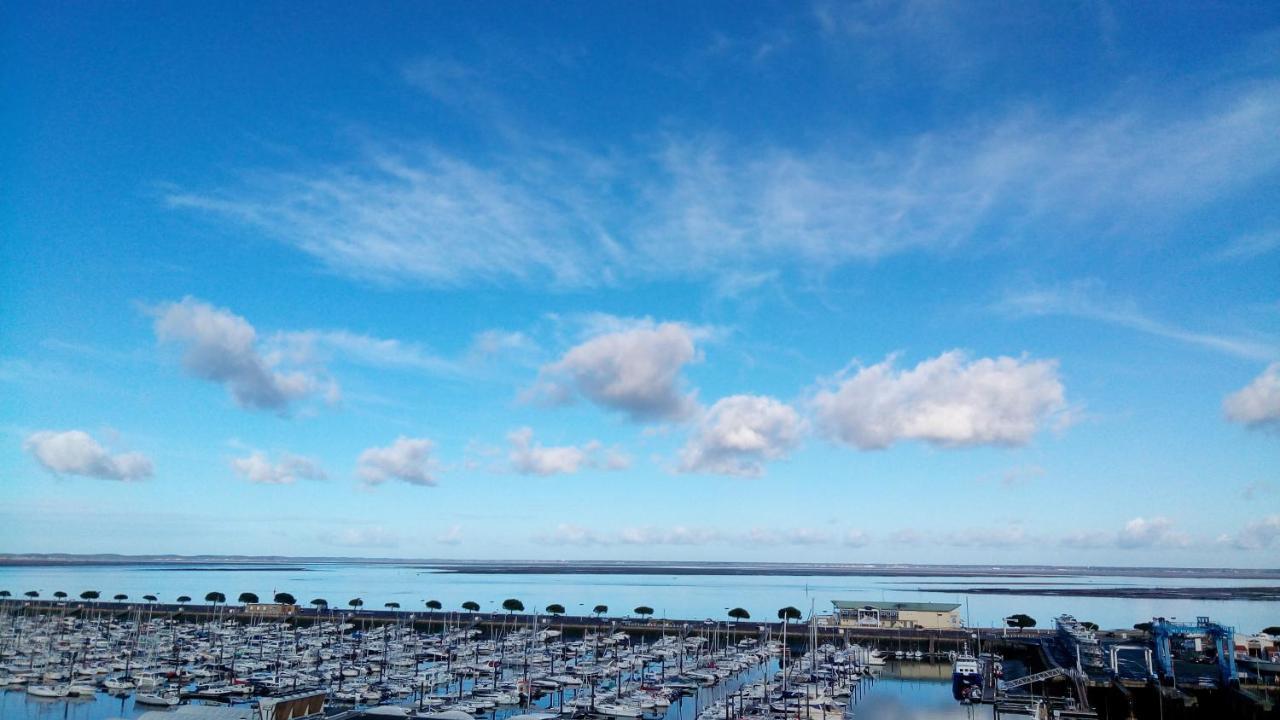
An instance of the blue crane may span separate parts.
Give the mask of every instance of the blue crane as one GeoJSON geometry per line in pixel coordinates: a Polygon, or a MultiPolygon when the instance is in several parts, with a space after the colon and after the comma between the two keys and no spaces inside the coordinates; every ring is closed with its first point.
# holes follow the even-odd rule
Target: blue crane
{"type": "Polygon", "coordinates": [[[1154,646],[1157,669],[1162,677],[1174,677],[1173,659],[1171,645],[1173,636],[1195,636],[1206,637],[1210,639],[1216,651],[1216,660],[1222,685],[1229,687],[1238,680],[1234,652],[1234,628],[1209,621],[1208,617],[1199,617],[1194,625],[1172,622],[1162,618],[1154,618],[1150,632],[1154,646]]]}

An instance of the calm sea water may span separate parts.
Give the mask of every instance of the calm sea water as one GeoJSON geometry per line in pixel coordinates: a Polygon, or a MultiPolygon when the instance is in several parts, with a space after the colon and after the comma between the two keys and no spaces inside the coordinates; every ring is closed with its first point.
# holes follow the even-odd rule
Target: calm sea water
{"type": "Polygon", "coordinates": [[[656,617],[675,619],[724,619],[727,608],[744,607],[755,618],[773,618],[783,605],[829,613],[832,599],[957,602],[973,626],[998,626],[1002,618],[1014,613],[1028,613],[1044,627],[1063,612],[1108,628],[1127,628],[1158,615],[1190,620],[1201,614],[1250,633],[1280,622],[1280,604],[1252,601],[1151,600],[1017,595],[964,595],[957,588],[1050,585],[1057,587],[1267,586],[1277,581],[1131,577],[1057,577],[1035,578],[959,577],[906,578],[894,576],[832,577],[512,574],[476,575],[429,571],[403,566],[352,563],[278,566],[177,568],[148,566],[0,567],[0,588],[16,595],[34,589],[47,598],[60,589],[75,597],[85,590],[98,590],[105,599],[121,592],[136,600],[149,593],[171,602],[180,594],[199,599],[212,590],[233,598],[246,591],[268,598],[277,591],[288,591],[304,603],[320,597],[337,607],[358,596],[368,609],[381,608],[386,602],[398,602],[404,611],[424,610],[423,601],[436,598],[451,610],[472,599],[485,610],[498,610],[504,598],[518,598],[531,610],[559,602],[572,614],[588,614],[596,604],[608,605],[612,615],[624,615],[640,604],[654,608],[656,617]],[[947,590],[940,593],[920,592],[925,587],[947,590]]]}

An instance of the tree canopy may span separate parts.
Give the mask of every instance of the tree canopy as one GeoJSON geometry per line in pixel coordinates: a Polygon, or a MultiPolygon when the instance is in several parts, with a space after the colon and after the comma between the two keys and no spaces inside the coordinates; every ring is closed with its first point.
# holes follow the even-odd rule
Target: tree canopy
{"type": "Polygon", "coordinates": [[[472,612],[477,612],[482,608],[477,602],[473,601],[466,601],[461,604],[462,609],[472,612]]]}
{"type": "Polygon", "coordinates": [[[802,618],[802,614],[800,610],[792,606],[788,606],[782,608],[777,611],[777,617],[785,622],[791,620],[798,620],[802,618]]]}
{"type": "Polygon", "coordinates": [[[68,594],[64,591],[55,591],[53,594],[55,598],[64,599],[68,597],[68,594]]]}
{"type": "Polygon", "coordinates": [[[593,607],[593,613],[600,616],[608,612],[609,609],[607,605],[600,604],[593,607]]]}
{"type": "Polygon", "coordinates": [[[179,604],[183,604],[191,601],[192,597],[185,595],[181,595],[176,598],[176,600],[179,604]]]}
{"type": "Polygon", "coordinates": [[[564,606],[560,604],[551,604],[545,607],[545,611],[550,614],[555,615],[560,615],[565,613],[566,611],[564,606]]]}
{"type": "Polygon", "coordinates": [[[143,596],[143,599],[149,602],[154,602],[158,601],[158,597],[153,594],[148,594],[143,596]]]}
{"type": "Polygon", "coordinates": [[[749,619],[750,615],[748,611],[740,607],[736,607],[728,611],[728,616],[737,620],[742,620],[749,619]]]}
{"type": "Polygon", "coordinates": [[[295,605],[297,601],[293,595],[287,592],[279,592],[274,595],[274,601],[279,604],[288,605],[295,605]]]}
{"type": "Polygon", "coordinates": [[[127,594],[120,593],[115,595],[113,599],[116,601],[123,601],[128,599],[127,594]]]}
{"type": "Polygon", "coordinates": [[[1022,629],[1023,628],[1031,628],[1036,627],[1036,620],[1027,614],[1019,613],[1005,618],[1006,626],[1022,629]]]}
{"type": "Polygon", "coordinates": [[[94,600],[99,599],[100,595],[99,591],[87,590],[82,592],[79,597],[83,600],[94,600]]]}
{"type": "Polygon", "coordinates": [[[396,602],[388,602],[384,604],[385,608],[389,609],[396,610],[400,609],[400,603],[396,602]]]}
{"type": "Polygon", "coordinates": [[[1085,621],[1079,624],[1089,630],[1094,631],[1098,631],[1099,627],[1096,623],[1085,621]]]}
{"type": "Polygon", "coordinates": [[[654,612],[653,608],[646,606],[640,606],[635,608],[634,608],[633,612],[638,615],[645,616],[651,616],[654,612]]]}
{"type": "Polygon", "coordinates": [[[25,591],[24,595],[29,598],[39,598],[39,592],[34,590],[29,591],[25,591]]]}
{"type": "Polygon", "coordinates": [[[444,607],[440,601],[432,599],[425,602],[425,606],[429,609],[435,611],[441,610],[444,607]]]}
{"type": "Polygon", "coordinates": [[[324,608],[328,606],[328,600],[321,598],[316,598],[312,600],[311,599],[310,604],[319,608],[324,608]]]}
{"type": "Polygon", "coordinates": [[[255,593],[249,592],[241,592],[237,601],[243,604],[255,603],[259,603],[259,597],[255,593]]]}
{"type": "Polygon", "coordinates": [[[1275,636],[1280,635],[1280,626],[1270,626],[1260,631],[1264,634],[1275,636]]]}
{"type": "Polygon", "coordinates": [[[205,601],[213,604],[226,603],[226,598],[224,593],[213,591],[206,594],[205,601]]]}
{"type": "Polygon", "coordinates": [[[503,601],[502,605],[503,609],[508,611],[509,613],[518,612],[522,612],[526,609],[520,600],[514,598],[510,598],[503,601]]]}
{"type": "Polygon", "coordinates": [[[348,601],[348,605],[353,608],[357,608],[362,607],[364,603],[361,598],[354,598],[348,601]]]}

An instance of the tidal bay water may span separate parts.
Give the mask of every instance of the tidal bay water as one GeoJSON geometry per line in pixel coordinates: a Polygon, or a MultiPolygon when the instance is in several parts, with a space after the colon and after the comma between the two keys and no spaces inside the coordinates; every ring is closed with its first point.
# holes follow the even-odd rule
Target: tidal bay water
{"type": "Polygon", "coordinates": [[[322,597],[333,607],[344,607],[351,598],[362,598],[365,609],[380,609],[388,602],[399,603],[404,612],[425,611],[423,603],[431,598],[456,611],[468,599],[479,603],[483,611],[499,611],[504,598],[518,598],[531,611],[557,602],[571,614],[589,614],[598,603],[609,606],[611,615],[627,615],[640,604],[654,608],[656,618],[688,620],[723,619],[728,608],[743,607],[756,619],[774,618],[777,609],[787,605],[829,613],[832,600],[955,602],[971,626],[996,627],[1008,615],[1025,612],[1047,627],[1058,614],[1068,613],[1106,628],[1127,628],[1156,616],[1191,620],[1203,614],[1248,634],[1280,622],[1280,603],[1240,600],[1150,599],[1061,596],[964,594],[966,588],[1054,587],[1059,588],[1251,587],[1275,586],[1276,580],[1127,576],[965,577],[604,574],[474,574],[437,571],[407,564],[328,563],[243,565],[176,565],[154,564],[26,566],[0,566],[0,588],[16,596],[33,589],[46,599],[59,589],[75,597],[85,590],[98,590],[105,600],[120,592],[135,600],[152,593],[167,603],[184,594],[200,601],[210,590],[224,593],[230,600],[247,591],[267,599],[280,590],[294,595],[302,603],[322,597]],[[924,587],[944,592],[923,592],[924,587]]]}

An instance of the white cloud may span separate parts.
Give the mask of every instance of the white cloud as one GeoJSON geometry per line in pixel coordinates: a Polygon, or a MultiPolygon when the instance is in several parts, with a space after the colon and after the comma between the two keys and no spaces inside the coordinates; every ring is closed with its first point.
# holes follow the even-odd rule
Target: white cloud
{"type": "Polygon", "coordinates": [[[968,360],[962,351],[952,350],[903,372],[894,368],[893,359],[861,369],[852,377],[838,378],[834,388],[818,392],[813,401],[819,426],[829,437],[865,450],[886,448],[901,440],[920,440],[944,447],[987,445],[1024,445],[1055,415],[1065,410],[1064,389],[1058,378],[1056,362],[1003,357],[968,360]]]}
{"type": "Polygon", "coordinates": [[[1029,464],[1013,467],[1006,470],[1001,476],[1000,483],[1006,487],[1015,487],[1029,484],[1037,478],[1043,477],[1046,472],[1041,466],[1029,464]]]}
{"type": "Polygon", "coordinates": [[[1271,364],[1257,377],[1245,387],[1227,397],[1223,403],[1223,410],[1229,420],[1253,427],[1280,426],[1280,361],[1271,364]]]}
{"type": "Polygon", "coordinates": [[[430,456],[434,446],[429,439],[400,436],[390,446],[369,448],[360,453],[357,464],[357,473],[366,485],[378,485],[391,480],[399,480],[412,485],[433,486],[438,483],[434,475],[434,462],[430,456]]]}
{"type": "MultiPolygon", "coordinates": [[[[1009,242],[1011,238],[1039,242],[1117,232],[1163,222],[1265,178],[1280,166],[1280,98],[1274,81],[1227,81],[1192,101],[1162,102],[1163,93],[1126,92],[1073,115],[1025,105],[910,134],[799,149],[747,145],[707,136],[597,151],[552,142],[530,143],[522,132],[499,134],[508,145],[488,158],[462,156],[445,149],[377,145],[345,161],[247,173],[242,184],[218,191],[173,193],[169,205],[212,213],[253,227],[305,253],[339,274],[376,283],[412,282],[444,287],[512,283],[590,288],[635,278],[707,277],[788,268],[804,271],[919,249],[943,252],[965,244],[1009,242]]],[[[465,68],[430,59],[407,70],[409,81],[444,99],[476,91],[465,68]]]]}
{"type": "Polygon", "coordinates": [[[461,526],[457,524],[452,524],[443,532],[435,537],[435,542],[445,545],[459,545],[462,541],[462,530],[461,526]]]}
{"type": "Polygon", "coordinates": [[[924,544],[926,540],[925,535],[918,530],[907,528],[897,530],[890,534],[889,539],[891,544],[910,546],[915,546],[924,544]]]}
{"type": "Polygon", "coordinates": [[[621,544],[636,545],[703,545],[718,542],[723,539],[721,534],[716,530],[678,525],[668,528],[651,527],[653,526],[624,528],[618,534],[617,542],[621,544]]]}
{"type": "Polygon", "coordinates": [[[534,441],[532,428],[524,427],[511,432],[508,437],[511,448],[509,454],[510,466],[516,473],[546,476],[557,474],[573,474],[584,468],[589,467],[610,471],[625,469],[630,466],[630,458],[617,448],[604,449],[598,441],[593,440],[581,446],[544,446],[534,441]]]}
{"type": "Polygon", "coordinates": [[[571,523],[560,523],[549,533],[540,534],[534,537],[541,542],[558,545],[580,545],[585,546],[610,544],[611,541],[592,530],[571,523]]]}
{"type": "Polygon", "coordinates": [[[1115,546],[1115,534],[1102,531],[1092,531],[1082,530],[1069,533],[1061,538],[1060,542],[1063,546],[1078,549],[1095,549],[1115,546]]]}
{"type": "Polygon", "coordinates": [[[525,427],[510,433],[508,438],[511,445],[510,458],[513,469],[517,472],[524,474],[546,475],[575,473],[588,461],[588,450],[583,448],[574,446],[546,447],[533,441],[533,432],[531,428],[525,427]]]}
{"type": "Polygon", "coordinates": [[[1190,544],[1190,538],[1184,533],[1174,530],[1174,521],[1165,517],[1156,517],[1150,518],[1138,517],[1128,521],[1116,536],[1116,546],[1123,548],[1142,548],[1162,546],[1175,547],[1184,547],[1190,544]]]}
{"type": "Polygon", "coordinates": [[[832,542],[833,538],[831,534],[825,531],[809,528],[776,529],[757,527],[753,527],[735,539],[738,542],[756,545],[776,546],[781,545],[809,546],[827,544],[832,542]]]}
{"type": "Polygon", "coordinates": [[[1276,343],[1263,339],[1236,336],[1192,330],[1150,317],[1132,303],[1108,297],[1102,284],[1093,280],[1086,280],[1059,287],[1037,288],[1005,294],[997,309],[1015,314],[1034,317],[1058,315],[1086,318],[1234,356],[1252,359],[1272,358],[1277,352],[1276,343]]]}
{"type": "Polygon", "coordinates": [[[842,544],[848,547],[860,548],[870,544],[872,538],[865,531],[858,529],[852,529],[845,532],[841,540],[842,544]]]}
{"type": "Polygon", "coordinates": [[[268,360],[285,359],[295,363],[309,364],[329,362],[336,359],[376,367],[410,369],[442,374],[456,374],[462,371],[458,363],[435,355],[420,345],[387,338],[382,338],[341,330],[303,330],[276,333],[269,341],[271,351],[267,356],[268,360]]]}
{"type": "Polygon", "coordinates": [[[1006,549],[1027,545],[1031,540],[1022,526],[1012,526],[1001,526],[970,528],[949,532],[942,539],[942,543],[949,546],[963,547],[1002,548],[1006,549]]]}
{"type": "Polygon", "coordinates": [[[380,526],[368,526],[337,529],[325,532],[320,535],[321,542],[336,546],[354,548],[391,548],[398,547],[401,541],[398,533],[380,526]]]}
{"type": "Polygon", "coordinates": [[[24,441],[24,447],[41,465],[55,473],[75,475],[111,480],[129,481],[140,480],[151,476],[153,472],[152,461],[141,453],[135,452],[112,455],[87,433],[79,430],[63,431],[41,431],[30,434],[24,441]]]}
{"type": "Polygon", "coordinates": [[[699,332],[681,323],[641,321],[627,328],[601,334],[572,348],[558,361],[544,367],[534,394],[552,402],[568,402],[577,394],[607,409],[619,411],[636,421],[679,420],[688,417],[696,408],[693,394],[683,391],[680,373],[685,365],[699,358],[695,343],[699,332]]]}
{"type": "Polygon", "coordinates": [[[785,457],[799,444],[804,425],[798,413],[788,405],[769,397],[745,395],[738,395],[720,399],[701,418],[693,436],[681,451],[680,470],[686,472],[700,472],[746,476],[763,475],[765,462],[785,457]]]}
{"type": "Polygon", "coordinates": [[[1249,523],[1233,537],[1226,536],[1220,538],[1239,550],[1262,550],[1269,549],[1280,540],[1280,514],[1275,514],[1249,523]]]}
{"type": "Polygon", "coordinates": [[[186,297],[180,302],[163,304],[155,309],[155,333],[161,342],[181,344],[185,349],[182,362],[187,371],[197,377],[225,385],[237,404],[244,408],[285,411],[291,402],[324,387],[316,378],[301,372],[281,372],[259,351],[256,331],[244,318],[191,297],[186,297]]]}
{"type": "Polygon", "coordinates": [[[231,463],[233,470],[251,483],[264,484],[291,484],[300,479],[320,480],[326,478],[326,474],[318,462],[310,458],[284,453],[273,463],[264,452],[254,451],[247,456],[233,459],[231,463]]]}

